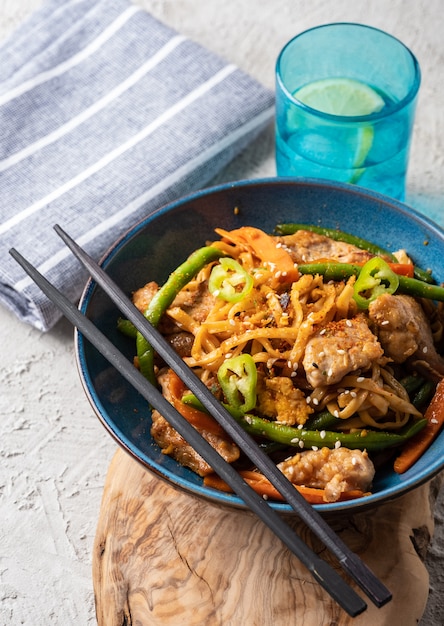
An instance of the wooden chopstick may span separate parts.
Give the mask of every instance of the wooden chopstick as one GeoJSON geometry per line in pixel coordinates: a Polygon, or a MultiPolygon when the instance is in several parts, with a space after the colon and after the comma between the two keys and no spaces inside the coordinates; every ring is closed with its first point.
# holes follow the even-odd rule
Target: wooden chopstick
{"type": "MultiPolygon", "coordinates": [[[[234,440],[275,486],[298,514],[313,531],[338,558],[341,565],[361,587],[378,607],[391,600],[391,594],[362,561],[348,548],[319,514],[306,501],[249,436],[214,397],[156,330],[150,324],[106,274],[60,227],[56,226],[56,231],[76,256],[88,269],[95,280],[108,294],[123,312],[136,326],[170,366],[174,369],[195,395],[205,404],[212,414],[234,440]]],[[[79,320],[80,312],[74,307],[76,313],[74,322],[72,307],[67,311],[65,302],[61,301],[61,294],[13,249],[12,255],[50,298],[60,307],[68,318],[86,335],[84,318],[79,320]]],[[[262,519],[263,505],[264,501],[259,497],[261,504],[259,510],[257,499],[251,496],[249,487],[245,494],[245,484],[238,474],[220,467],[220,461],[208,461],[213,468],[233,489],[262,519]]],[[[366,608],[364,603],[350,607],[349,592],[343,605],[345,595],[339,600],[335,582],[333,591],[330,582],[328,591],[347,612],[357,614],[366,608]]],[[[319,580],[320,567],[325,568],[325,563],[319,564],[313,569],[313,553],[308,559],[304,549],[299,553],[302,547],[298,541],[298,556],[325,588],[326,579],[319,580]]],[[[141,380],[134,381],[135,371],[142,379],[145,398],[147,381],[130,363],[131,372],[127,374],[128,362],[123,356],[124,363],[119,363],[118,370],[127,377],[132,376],[130,381],[140,391],[141,380]]],[[[152,387],[148,401],[157,408],[156,403],[162,407],[159,411],[168,419],[172,406],[152,387]],[[156,396],[153,402],[153,391],[161,397],[156,396]]],[[[274,519],[271,525],[269,520],[264,520],[294,553],[296,546],[290,547],[288,543],[288,533],[294,534],[286,524],[284,532],[279,523],[274,519]]],[[[188,431],[189,426],[187,422],[179,427],[187,429],[187,435],[183,434],[184,438],[200,452],[201,446],[189,441],[189,436],[196,436],[188,431]]],[[[98,330],[93,326],[94,330],[92,343],[101,351],[101,345],[104,343],[100,337],[100,347],[96,343],[98,330]]],[[[113,345],[111,352],[107,357],[115,353],[115,349],[113,345]]],[[[267,514],[274,510],[267,506],[267,514]]],[[[182,435],[179,428],[172,424],[182,435]]]]}

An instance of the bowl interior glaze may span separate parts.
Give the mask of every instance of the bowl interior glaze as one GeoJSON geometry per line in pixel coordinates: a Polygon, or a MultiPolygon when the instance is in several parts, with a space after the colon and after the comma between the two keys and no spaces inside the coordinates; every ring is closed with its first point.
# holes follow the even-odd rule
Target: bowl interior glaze
{"type": "MultiPolygon", "coordinates": [[[[279,179],[273,178],[227,184],[199,192],[161,208],[130,229],[104,256],[101,265],[128,295],[151,279],[163,283],[170,273],[195,249],[216,238],[214,228],[234,229],[244,225],[252,225],[272,233],[277,223],[290,221],[321,225],[345,230],[393,251],[402,248],[406,248],[416,264],[424,268],[432,268],[437,282],[444,281],[444,234],[436,225],[401,203],[358,187],[308,179],[279,179]]],[[[150,411],[145,401],[101,355],[77,332],[76,337],[76,354],[81,379],[85,392],[103,425],[122,447],[144,466],[179,489],[217,504],[243,508],[243,502],[236,496],[205,488],[198,476],[162,453],[150,436],[150,411]]],[[[319,505],[314,507],[325,513],[344,511],[356,512],[394,498],[426,482],[444,467],[444,433],[441,434],[427,452],[409,471],[402,475],[395,474],[389,465],[377,472],[372,495],[360,500],[319,505]]],[[[131,361],[135,351],[134,342],[120,334],[115,325],[120,313],[99,287],[91,280],[86,286],[79,306],[131,361]]],[[[274,503],[272,507],[283,513],[292,513],[288,504],[274,503]]]]}

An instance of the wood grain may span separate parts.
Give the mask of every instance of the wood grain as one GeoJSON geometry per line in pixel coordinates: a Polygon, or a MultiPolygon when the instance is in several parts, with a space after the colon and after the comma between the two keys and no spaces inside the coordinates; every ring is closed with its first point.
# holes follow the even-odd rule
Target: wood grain
{"type": "MultiPolygon", "coordinates": [[[[351,624],[358,626],[390,625],[416,626],[424,610],[428,595],[428,574],[422,559],[433,531],[433,507],[436,480],[393,502],[354,516],[335,517],[330,521],[347,544],[356,551],[393,592],[394,600],[379,610],[369,601],[367,610],[355,619],[348,617],[313,580],[308,572],[271,532],[253,515],[243,511],[223,509],[180,492],[156,478],[119,449],[112,460],[104,490],[93,553],[93,576],[98,626],[150,625],[159,626],[287,626],[291,624],[345,626],[351,624]]],[[[297,519],[291,518],[291,524],[316,551],[323,552],[323,547],[297,519]]]]}

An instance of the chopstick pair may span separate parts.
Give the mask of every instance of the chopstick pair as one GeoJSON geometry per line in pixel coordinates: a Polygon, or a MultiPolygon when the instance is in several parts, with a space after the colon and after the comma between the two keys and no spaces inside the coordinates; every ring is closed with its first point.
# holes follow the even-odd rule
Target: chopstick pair
{"type": "MultiPolygon", "coordinates": [[[[350,616],[355,617],[366,609],[366,603],[341,577],[332,567],[313,552],[264,499],[255,492],[242,478],[163,396],[115,347],[110,340],[34,267],[14,248],[9,252],[52,302],[58,306],[65,316],[134,387],[180,434],[209,464],[213,469],[305,565],[315,579],[350,616]]],[[[315,509],[307,502],[269,458],[260,449],[254,440],[233,418],[181,358],[97,263],[85,251],[56,224],[56,232],[77,258],[89,270],[90,275],[150,343],[156,351],[200,400],[233,440],[277,489],[297,514],[324,544],[338,559],[340,565],[363,590],[376,606],[381,607],[391,599],[391,593],[356,554],[352,552],[315,509]]]]}

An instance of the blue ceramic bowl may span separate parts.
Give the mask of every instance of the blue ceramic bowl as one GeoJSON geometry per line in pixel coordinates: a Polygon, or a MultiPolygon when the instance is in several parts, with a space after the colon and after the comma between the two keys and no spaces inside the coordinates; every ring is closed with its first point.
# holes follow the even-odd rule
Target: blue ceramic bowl
{"type": "MultiPolygon", "coordinates": [[[[434,224],[403,204],[362,188],[316,180],[274,179],[235,182],[199,192],[161,208],[133,227],[103,256],[102,265],[128,295],[151,279],[163,283],[170,273],[195,249],[214,237],[214,228],[234,229],[242,225],[253,225],[271,233],[277,223],[291,221],[316,224],[345,230],[391,250],[406,248],[416,264],[424,268],[432,268],[437,282],[444,281],[444,233],[434,224]]],[[[147,469],[179,489],[217,504],[245,507],[238,497],[204,487],[201,478],[162,453],[150,436],[150,412],[145,401],[131,387],[81,335],[76,336],[77,359],[82,383],[89,399],[103,425],[121,446],[147,469]]],[[[356,512],[395,498],[424,483],[444,468],[444,431],[419,461],[403,475],[397,475],[388,467],[377,472],[372,495],[359,500],[318,505],[314,508],[326,513],[341,511],[356,512]]],[[[119,312],[93,281],[86,286],[79,306],[131,361],[135,351],[134,342],[121,335],[115,327],[119,312]]],[[[273,507],[283,513],[291,513],[291,507],[277,502],[273,507]]]]}

